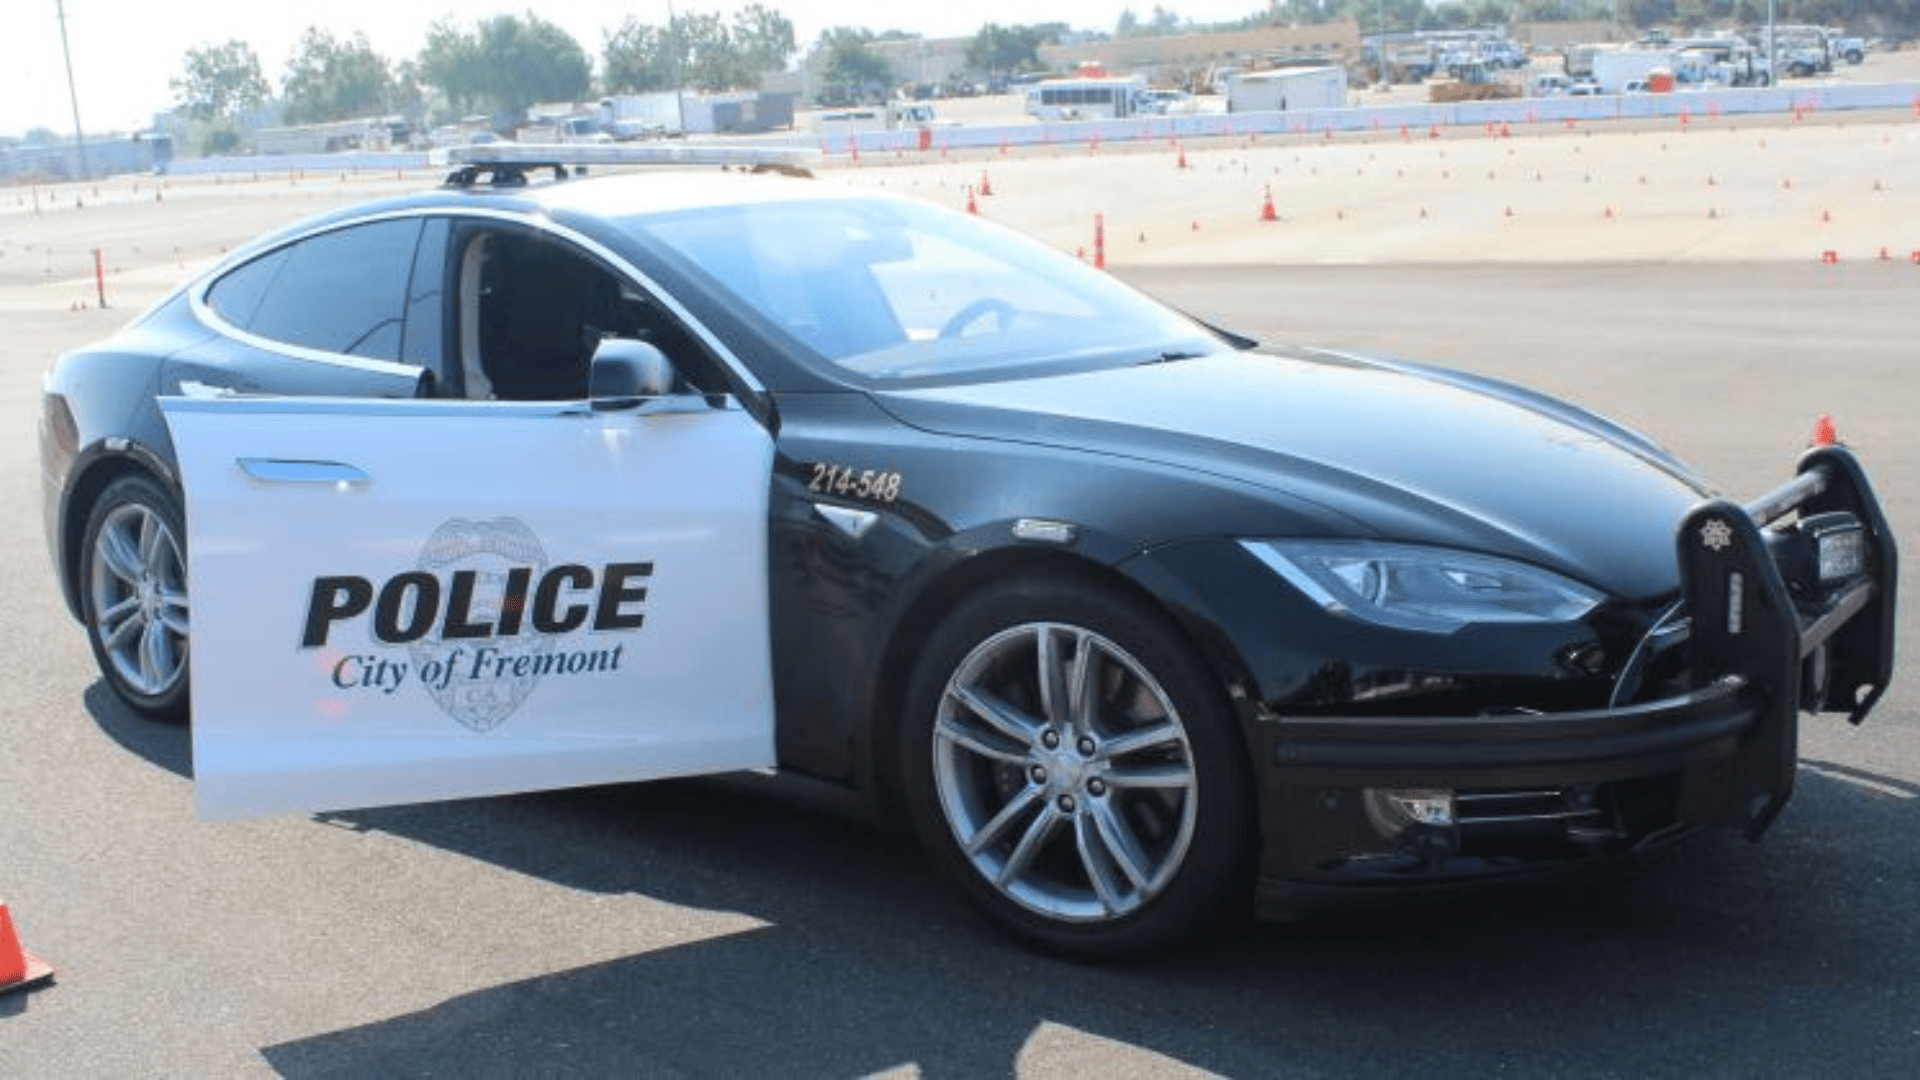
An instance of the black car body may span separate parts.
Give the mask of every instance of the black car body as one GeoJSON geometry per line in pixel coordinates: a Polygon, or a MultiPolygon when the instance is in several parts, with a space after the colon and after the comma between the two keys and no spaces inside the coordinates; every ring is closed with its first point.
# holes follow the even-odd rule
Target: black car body
{"type": "Polygon", "coordinates": [[[1002,925],[1053,948],[1109,955],[1161,946],[1250,895],[1279,913],[1333,894],[1476,881],[1621,854],[1704,825],[1762,832],[1791,794],[1801,711],[1864,716],[1890,680],[1897,559],[1891,533],[1856,460],[1843,447],[1814,448],[1779,492],[1736,505],[1648,440],[1567,404],[1474,376],[1373,358],[1264,347],[1179,319],[1090,271],[969,220],[798,180],[683,174],[532,185],[509,167],[434,192],[357,208],[298,225],[224,261],[105,343],[63,357],[47,378],[42,437],[48,543],[66,595],[116,692],[148,712],[180,716],[186,707],[185,501],[175,448],[157,399],[244,395],[480,402],[492,397],[621,408],[652,398],[740,410],[772,441],[765,542],[773,761],[785,781],[835,793],[884,817],[904,811],[954,882],[1002,925]],[[1089,329],[1021,295],[940,310],[917,337],[875,317],[890,268],[914,256],[879,221],[912,220],[919,250],[952,243],[956,280],[992,279],[967,253],[1016,251],[1100,313],[1099,348],[1067,348],[1089,329]],[[803,216],[819,205],[881,215],[835,231],[781,277],[752,245],[700,247],[766,207],[803,216]],[[1051,344],[1011,357],[930,362],[1024,333],[1051,344]],[[542,369],[507,361],[539,340],[558,357],[542,369]]]}

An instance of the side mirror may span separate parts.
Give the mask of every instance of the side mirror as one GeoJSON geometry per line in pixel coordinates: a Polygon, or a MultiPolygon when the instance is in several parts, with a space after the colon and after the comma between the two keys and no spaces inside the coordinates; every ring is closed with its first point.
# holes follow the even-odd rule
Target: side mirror
{"type": "Polygon", "coordinates": [[[598,344],[592,357],[589,378],[589,395],[596,410],[629,408],[638,403],[638,399],[662,396],[671,392],[675,374],[672,364],[656,346],[640,340],[627,338],[606,338],[598,344]]]}

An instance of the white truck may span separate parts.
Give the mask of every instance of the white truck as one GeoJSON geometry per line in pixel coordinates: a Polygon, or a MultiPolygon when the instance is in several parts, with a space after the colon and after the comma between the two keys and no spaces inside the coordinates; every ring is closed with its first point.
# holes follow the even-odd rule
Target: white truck
{"type": "Polygon", "coordinates": [[[1733,87],[1770,86],[1773,81],[1766,57],[1744,39],[1728,36],[1675,39],[1669,43],[1684,63],[1693,63],[1701,73],[1697,81],[1733,87]]]}
{"type": "Polygon", "coordinates": [[[812,128],[822,136],[845,138],[864,133],[895,131],[918,131],[925,132],[962,126],[958,121],[939,117],[932,103],[893,99],[882,105],[867,105],[821,110],[812,115],[812,128]]]}
{"type": "Polygon", "coordinates": [[[1227,87],[1229,113],[1296,111],[1311,109],[1338,109],[1347,106],[1347,77],[1344,69],[1335,67],[1313,67],[1309,68],[1286,68],[1240,74],[1227,87]]]}
{"type": "MultiPolygon", "coordinates": [[[[1773,33],[1773,50],[1777,55],[1777,64],[1781,73],[1790,77],[1809,77],[1831,71],[1834,55],[1828,35],[1824,27],[1780,24],[1775,27],[1773,33]]],[[[1764,54],[1769,50],[1768,31],[1763,27],[1755,33],[1755,47],[1764,54]]]]}
{"type": "Polygon", "coordinates": [[[1645,85],[1656,70],[1674,72],[1676,64],[1674,51],[1662,48],[1640,48],[1624,47],[1616,49],[1598,49],[1593,52],[1591,63],[1591,78],[1603,94],[1617,94],[1628,92],[1629,84],[1645,85]]]}
{"type": "Polygon", "coordinates": [[[684,128],[683,104],[680,94],[674,91],[660,91],[647,93],[614,95],[600,101],[601,128],[615,139],[621,141],[682,133],[684,128]]]}

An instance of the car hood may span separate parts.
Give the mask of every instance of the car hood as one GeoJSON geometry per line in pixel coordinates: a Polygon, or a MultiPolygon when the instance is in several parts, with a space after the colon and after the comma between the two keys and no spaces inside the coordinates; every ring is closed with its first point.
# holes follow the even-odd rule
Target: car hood
{"type": "MultiPolygon", "coordinates": [[[[1046,377],[879,393],[875,399],[901,421],[932,432],[1051,446],[1173,466],[1265,488],[1331,511],[1321,529],[1487,551],[1544,565],[1627,598],[1652,598],[1676,587],[1675,530],[1689,508],[1714,493],[1658,447],[1626,430],[1561,402],[1511,386],[1458,373],[1329,352],[1237,353],[1046,377]]],[[[1178,525],[1166,538],[1218,531],[1203,521],[1178,525]]]]}

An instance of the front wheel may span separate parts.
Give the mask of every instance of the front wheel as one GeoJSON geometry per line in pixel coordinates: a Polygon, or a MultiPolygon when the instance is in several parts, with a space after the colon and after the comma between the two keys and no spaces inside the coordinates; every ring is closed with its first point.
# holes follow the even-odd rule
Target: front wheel
{"type": "Polygon", "coordinates": [[[188,707],[188,608],[183,518],[175,500],[161,485],[144,476],[126,476],[109,484],[91,509],[82,543],[80,575],[81,606],[87,633],[100,670],[117,695],[139,711],[164,720],[184,720],[188,707]]]}
{"type": "Polygon", "coordinates": [[[941,869],[992,920],[1043,948],[1100,960],[1138,955],[1173,945],[1248,896],[1247,870],[1253,853],[1249,788],[1241,745],[1222,694],[1188,647],[1155,612],[1116,594],[1078,582],[1014,582],[976,596],[955,611],[924,648],[909,689],[901,775],[916,830],[941,869]]]}

